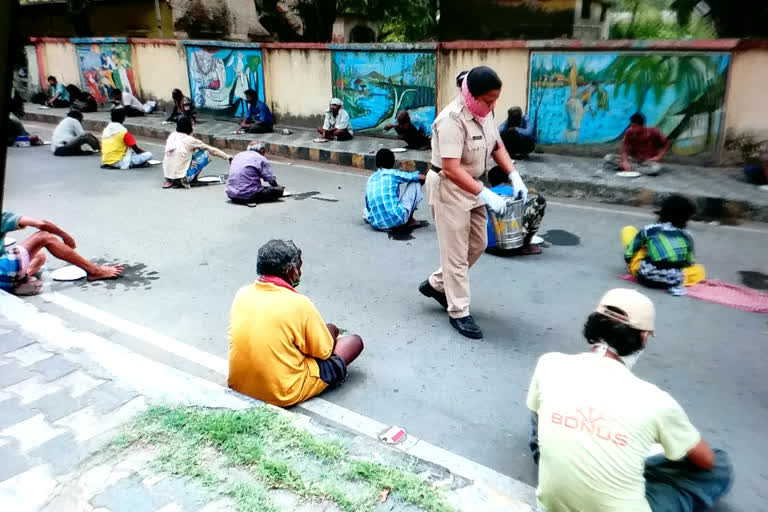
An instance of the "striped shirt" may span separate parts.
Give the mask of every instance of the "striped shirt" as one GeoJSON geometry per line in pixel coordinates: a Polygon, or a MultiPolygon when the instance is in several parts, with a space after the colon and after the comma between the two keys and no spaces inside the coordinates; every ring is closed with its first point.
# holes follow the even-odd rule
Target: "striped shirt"
{"type": "Polygon", "coordinates": [[[695,264],[694,253],[694,247],[692,235],[687,230],[678,228],[669,223],[656,223],[644,227],[627,247],[625,253],[625,260],[629,261],[643,246],[648,250],[646,260],[657,266],[679,268],[695,264]]]}

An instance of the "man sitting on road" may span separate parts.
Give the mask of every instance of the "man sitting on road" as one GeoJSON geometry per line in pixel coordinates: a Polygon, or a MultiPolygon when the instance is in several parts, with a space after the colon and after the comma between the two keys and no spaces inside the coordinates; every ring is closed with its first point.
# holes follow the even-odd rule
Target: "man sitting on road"
{"type": "Polygon", "coordinates": [[[246,105],[246,117],[242,120],[238,133],[271,133],[273,130],[274,120],[273,115],[265,102],[259,99],[257,91],[249,89],[244,92],[246,105]]]}
{"type": "Polygon", "coordinates": [[[425,150],[430,148],[431,140],[428,134],[428,130],[423,126],[416,126],[412,121],[410,115],[407,111],[403,110],[397,114],[397,124],[387,124],[384,129],[387,130],[394,129],[398,135],[398,138],[406,142],[406,148],[420,150],[425,150]]]}
{"type": "Polygon", "coordinates": [[[323,139],[328,140],[346,141],[353,139],[353,133],[351,129],[351,122],[349,114],[343,107],[343,102],[337,98],[332,98],[329,109],[326,113],[323,125],[317,129],[323,139]]]}
{"type": "Polygon", "coordinates": [[[630,117],[630,124],[623,137],[621,155],[611,154],[606,155],[604,159],[608,168],[617,171],[636,171],[649,176],[657,176],[663,170],[660,162],[671,146],[671,142],[656,127],[645,127],[646,120],[644,114],[637,112],[630,117]]]}
{"type": "Polygon", "coordinates": [[[3,211],[0,229],[0,277],[0,289],[19,295],[33,295],[39,293],[43,283],[34,275],[39,272],[46,260],[44,248],[57,258],[79,267],[86,271],[88,280],[95,280],[116,278],[122,273],[123,265],[107,266],[97,265],[85,259],[75,251],[76,242],[70,235],[51,222],[21,215],[8,211],[3,211]],[[5,236],[7,232],[23,229],[30,226],[39,230],[21,243],[10,249],[5,249],[5,236]]]}
{"type": "Polygon", "coordinates": [[[7,139],[7,146],[23,145],[36,146],[43,145],[44,143],[39,136],[29,134],[25,128],[21,120],[25,116],[24,105],[24,101],[18,94],[14,94],[10,102],[9,113],[7,139]],[[24,142],[28,139],[28,143],[24,142]]]}
{"type": "Polygon", "coordinates": [[[416,172],[406,172],[395,169],[395,156],[391,150],[385,148],[379,150],[376,155],[376,166],[378,170],[370,176],[366,186],[366,203],[364,211],[364,218],[374,228],[380,230],[389,230],[403,226],[411,228],[422,227],[421,223],[413,218],[414,213],[423,199],[422,185],[426,177],[416,172]]]}
{"type": "Polygon", "coordinates": [[[599,511],[632,512],[694,512],[709,508],[728,491],[732,480],[732,469],[727,455],[719,450],[713,451],[689,420],[682,408],[671,396],[654,385],[635,376],[631,371],[655,329],[655,310],[652,302],[639,292],[628,289],[614,289],[605,294],[594,313],[588,317],[583,332],[587,342],[594,346],[590,352],[574,355],[547,353],[539,359],[528,392],[527,405],[533,414],[530,447],[539,466],[538,508],[546,512],[595,512],[599,511]],[[664,454],[649,455],[659,444],[664,454]]]}
{"type": "Polygon", "coordinates": [[[97,138],[93,135],[85,131],[82,126],[83,116],[81,112],[72,109],[63,120],[58,124],[53,133],[52,138],[52,150],[55,156],[70,156],[91,155],[96,151],[100,150],[100,144],[97,138]],[[90,149],[86,150],[82,149],[82,145],[88,145],[90,149]]]}
{"type": "Polygon", "coordinates": [[[246,151],[239,153],[231,160],[230,171],[226,187],[226,194],[232,202],[239,204],[251,204],[275,201],[281,198],[284,193],[284,187],[278,184],[269,161],[265,156],[265,146],[259,141],[251,141],[246,151]],[[268,186],[263,185],[262,181],[268,182],[268,186]]]}
{"type": "Polygon", "coordinates": [[[122,124],[125,120],[126,114],[124,108],[118,107],[111,110],[111,121],[102,132],[102,167],[107,168],[126,169],[146,166],[148,161],[152,158],[152,153],[143,151],[139,148],[135,139],[122,124]]]}
{"type": "Polygon", "coordinates": [[[118,89],[113,89],[110,94],[114,107],[121,107],[125,109],[126,115],[128,117],[139,117],[152,112],[158,103],[153,101],[148,101],[147,103],[143,103],[132,94],[129,92],[124,92],[118,89]]]}
{"type": "Polygon", "coordinates": [[[49,76],[48,79],[49,86],[48,91],[48,98],[45,102],[45,105],[56,108],[62,108],[69,107],[71,101],[69,92],[64,85],[58,82],[55,76],[49,76]]]}
{"type": "Polygon", "coordinates": [[[348,367],[363,350],[363,340],[357,335],[339,337],[339,329],[331,324],[325,324],[320,314],[310,300],[296,291],[302,275],[302,252],[292,241],[271,240],[259,249],[257,267],[259,278],[256,282],[239,290],[231,307],[229,333],[229,365],[228,386],[239,392],[278,406],[291,406],[317,395],[326,389],[340,384],[346,379],[348,367]]]}

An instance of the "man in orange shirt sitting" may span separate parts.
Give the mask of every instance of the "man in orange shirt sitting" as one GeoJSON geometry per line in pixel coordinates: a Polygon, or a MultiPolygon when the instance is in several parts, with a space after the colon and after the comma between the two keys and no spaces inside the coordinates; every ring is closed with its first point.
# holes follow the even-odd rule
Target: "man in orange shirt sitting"
{"type": "Polygon", "coordinates": [[[339,329],[332,324],[325,324],[319,312],[308,298],[296,292],[302,273],[302,252],[292,241],[271,240],[259,249],[257,267],[259,278],[256,282],[239,290],[231,308],[229,334],[229,367],[228,386],[236,391],[278,406],[291,406],[317,395],[326,389],[342,383],[347,377],[347,366],[355,360],[363,350],[363,340],[357,335],[339,337],[339,329]]]}

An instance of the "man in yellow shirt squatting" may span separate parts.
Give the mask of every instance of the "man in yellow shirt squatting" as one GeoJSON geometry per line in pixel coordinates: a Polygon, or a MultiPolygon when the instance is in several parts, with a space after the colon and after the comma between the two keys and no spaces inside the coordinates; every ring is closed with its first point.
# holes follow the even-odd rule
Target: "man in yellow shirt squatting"
{"type": "Polygon", "coordinates": [[[357,335],[339,337],[339,328],[331,324],[326,324],[315,306],[307,297],[296,292],[302,273],[302,251],[291,241],[271,240],[259,249],[257,267],[259,278],[256,282],[239,290],[234,299],[230,315],[229,340],[229,387],[241,393],[278,406],[291,406],[316,396],[327,388],[341,384],[347,377],[347,366],[353,362],[363,350],[363,340],[357,335]]]}
{"type": "Polygon", "coordinates": [[[696,512],[708,509],[729,490],[732,480],[732,469],[727,455],[718,449],[713,451],[690,421],[683,409],[668,393],[634,375],[631,371],[654,331],[655,317],[654,304],[644,295],[631,289],[614,289],[605,294],[597,308],[587,319],[582,333],[592,348],[589,352],[573,355],[549,352],[539,359],[529,388],[527,406],[533,412],[530,446],[539,468],[537,495],[538,512],[696,512]]]}

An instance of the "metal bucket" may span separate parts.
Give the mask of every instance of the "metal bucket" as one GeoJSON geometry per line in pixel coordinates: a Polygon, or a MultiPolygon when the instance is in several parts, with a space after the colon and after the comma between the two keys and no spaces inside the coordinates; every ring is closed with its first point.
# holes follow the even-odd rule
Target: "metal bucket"
{"type": "Polygon", "coordinates": [[[507,250],[520,248],[524,242],[524,236],[522,228],[522,221],[524,206],[524,201],[522,198],[517,200],[512,197],[505,196],[507,207],[504,215],[499,216],[489,210],[489,213],[496,239],[496,246],[498,249],[507,250]]]}

